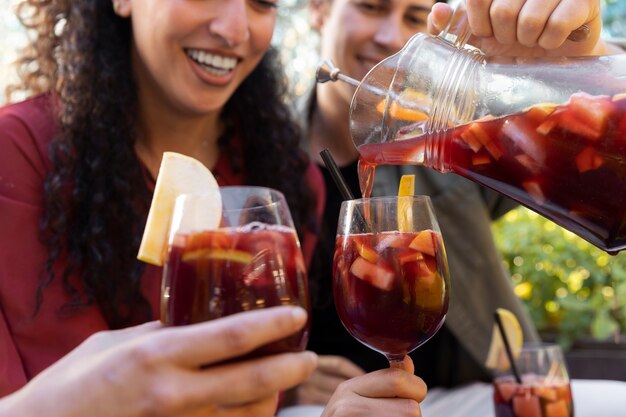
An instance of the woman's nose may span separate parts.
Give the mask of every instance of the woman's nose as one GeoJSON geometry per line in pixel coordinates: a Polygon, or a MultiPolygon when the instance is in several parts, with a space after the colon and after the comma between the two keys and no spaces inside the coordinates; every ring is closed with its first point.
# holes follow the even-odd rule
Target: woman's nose
{"type": "Polygon", "coordinates": [[[246,0],[223,0],[219,15],[215,16],[210,23],[210,32],[222,39],[227,46],[232,47],[236,46],[247,41],[250,37],[248,17],[248,12],[246,6],[246,0]]]}

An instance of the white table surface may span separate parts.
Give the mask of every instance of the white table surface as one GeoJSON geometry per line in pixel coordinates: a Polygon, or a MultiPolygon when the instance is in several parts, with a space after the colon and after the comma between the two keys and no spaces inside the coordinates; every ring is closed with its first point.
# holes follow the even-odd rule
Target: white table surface
{"type": "MultiPolygon", "coordinates": [[[[494,417],[492,384],[477,383],[457,388],[448,390],[438,388],[429,390],[426,399],[421,405],[423,417],[494,417]]],[[[572,383],[575,417],[626,417],[626,382],[606,380],[590,380],[574,379],[572,383]]],[[[320,417],[323,408],[318,406],[298,406],[282,410],[277,417],[320,417]]]]}

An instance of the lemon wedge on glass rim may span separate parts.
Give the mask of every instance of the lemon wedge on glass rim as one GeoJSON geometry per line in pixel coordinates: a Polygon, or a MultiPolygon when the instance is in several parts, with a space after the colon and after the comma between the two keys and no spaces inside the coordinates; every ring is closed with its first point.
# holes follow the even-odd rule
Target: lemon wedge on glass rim
{"type": "MultiPolygon", "coordinates": [[[[520,323],[512,312],[506,309],[499,308],[496,310],[500,318],[501,322],[514,358],[517,358],[522,348],[523,340],[523,334],[520,323]]],[[[497,323],[494,323],[489,351],[487,357],[485,364],[489,369],[505,370],[511,367],[505,349],[504,343],[497,323]]]]}
{"type": "MultiPolygon", "coordinates": [[[[162,266],[166,254],[172,215],[177,197],[184,194],[206,194],[219,188],[218,183],[209,169],[196,159],[174,152],[164,152],[160,167],[150,208],[137,258],[142,261],[153,265],[162,266]]],[[[197,230],[209,230],[217,228],[221,220],[221,198],[219,193],[215,193],[215,198],[206,203],[207,207],[193,206],[193,213],[185,216],[185,227],[197,230]]]]}

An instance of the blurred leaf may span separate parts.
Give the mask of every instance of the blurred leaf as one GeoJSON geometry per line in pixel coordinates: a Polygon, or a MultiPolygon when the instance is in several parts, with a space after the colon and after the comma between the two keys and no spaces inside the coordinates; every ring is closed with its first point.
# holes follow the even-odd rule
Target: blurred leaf
{"type": "Polygon", "coordinates": [[[503,257],[504,266],[510,271],[516,292],[522,299],[539,331],[553,333],[565,348],[577,339],[584,335],[602,339],[618,331],[626,335],[626,252],[615,256],[611,256],[528,209],[521,207],[508,213],[492,225],[497,246],[503,257]]]}
{"type": "Polygon", "coordinates": [[[597,314],[591,325],[591,333],[594,338],[602,340],[608,338],[616,332],[619,328],[619,324],[607,314],[601,313],[597,314]]]}

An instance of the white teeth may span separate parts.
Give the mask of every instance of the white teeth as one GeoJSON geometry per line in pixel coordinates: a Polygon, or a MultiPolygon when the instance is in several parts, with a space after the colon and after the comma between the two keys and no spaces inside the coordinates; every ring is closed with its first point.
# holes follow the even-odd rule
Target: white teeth
{"type": "Polygon", "coordinates": [[[209,72],[218,75],[222,75],[232,70],[237,65],[237,59],[235,58],[217,55],[208,53],[201,50],[190,49],[186,52],[192,59],[202,65],[209,72]]]}

